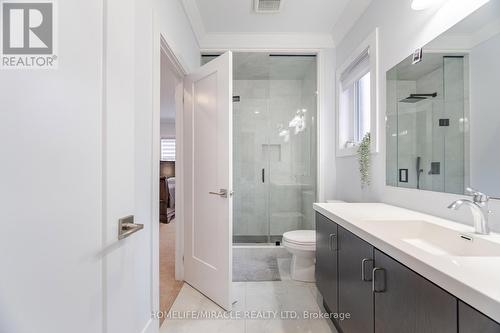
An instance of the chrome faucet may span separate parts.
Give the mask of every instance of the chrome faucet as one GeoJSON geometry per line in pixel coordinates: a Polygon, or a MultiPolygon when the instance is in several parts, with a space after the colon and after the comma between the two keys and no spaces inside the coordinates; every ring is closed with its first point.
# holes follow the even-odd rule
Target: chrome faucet
{"type": "Polygon", "coordinates": [[[488,202],[490,198],[485,194],[470,188],[466,188],[466,192],[472,196],[473,200],[463,199],[457,200],[448,206],[449,209],[458,210],[461,206],[466,205],[470,208],[473,216],[474,225],[475,229],[475,233],[479,234],[486,235],[490,233],[488,221],[488,217],[490,213],[488,206],[488,202]]]}

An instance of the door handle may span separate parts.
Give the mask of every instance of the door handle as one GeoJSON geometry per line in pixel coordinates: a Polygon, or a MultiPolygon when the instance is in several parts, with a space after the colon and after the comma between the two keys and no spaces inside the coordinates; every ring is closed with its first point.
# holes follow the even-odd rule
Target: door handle
{"type": "Polygon", "coordinates": [[[134,223],[134,217],[135,216],[132,215],[119,219],[118,228],[118,239],[121,240],[128,237],[136,232],[141,230],[144,228],[144,224],[140,224],[134,223]]]}
{"type": "Polygon", "coordinates": [[[333,242],[334,238],[336,242],[337,238],[337,235],[333,233],[329,235],[329,247],[330,251],[336,251],[337,249],[337,245],[336,243],[334,248],[333,244],[333,242]]]}
{"type": "Polygon", "coordinates": [[[209,192],[209,194],[216,195],[217,195],[223,198],[227,198],[228,197],[228,193],[227,189],[220,189],[219,192],[209,192]]]}
{"type": "Polygon", "coordinates": [[[363,260],[362,258],[361,269],[361,280],[367,282],[372,281],[372,277],[370,276],[367,277],[366,270],[366,263],[370,262],[372,265],[374,260],[370,258],[364,258],[363,260]]]}
{"type": "Polygon", "coordinates": [[[381,293],[386,291],[386,273],[385,269],[377,267],[375,267],[372,271],[372,291],[375,293],[381,293]],[[377,272],[383,273],[383,288],[377,288],[377,281],[376,276],[377,278],[377,272]]]}
{"type": "Polygon", "coordinates": [[[261,173],[262,183],[265,183],[265,170],[266,169],[262,168],[261,173]]]}

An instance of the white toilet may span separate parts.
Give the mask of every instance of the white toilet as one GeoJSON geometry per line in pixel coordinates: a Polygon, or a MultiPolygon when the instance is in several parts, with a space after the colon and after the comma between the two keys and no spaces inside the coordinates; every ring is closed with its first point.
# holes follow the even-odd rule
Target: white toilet
{"type": "Polygon", "coordinates": [[[283,234],[283,246],[292,254],[291,271],[291,279],[306,282],[315,282],[315,261],[316,239],[316,234],[315,230],[296,230],[294,231],[290,231],[283,234]]]}

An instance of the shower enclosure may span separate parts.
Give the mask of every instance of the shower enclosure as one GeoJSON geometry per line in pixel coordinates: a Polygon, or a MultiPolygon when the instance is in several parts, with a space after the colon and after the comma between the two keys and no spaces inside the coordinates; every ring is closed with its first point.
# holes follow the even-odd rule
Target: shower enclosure
{"type": "Polygon", "coordinates": [[[316,198],[317,156],[316,142],[317,76],[316,56],[310,55],[273,54],[258,52],[256,53],[234,53],[233,64],[233,172],[234,176],[233,239],[235,243],[267,243],[279,241],[285,231],[314,228],[314,217],[312,205],[316,198]]]}

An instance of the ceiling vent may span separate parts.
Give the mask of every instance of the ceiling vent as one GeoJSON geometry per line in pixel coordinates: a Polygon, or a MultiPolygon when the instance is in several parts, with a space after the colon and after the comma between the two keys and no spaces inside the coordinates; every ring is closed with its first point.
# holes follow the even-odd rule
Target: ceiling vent
{"type": "Polygon", "coordinates": [[[254,9],[256,13],[276,13],[280,12],[282,5],[282,4],[284,0],[254,0],[254,9]]]}

